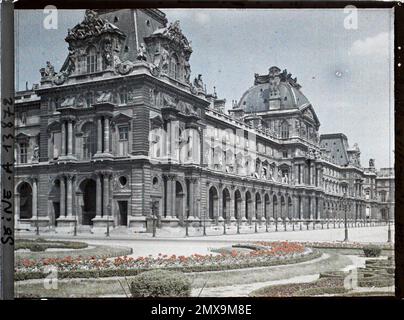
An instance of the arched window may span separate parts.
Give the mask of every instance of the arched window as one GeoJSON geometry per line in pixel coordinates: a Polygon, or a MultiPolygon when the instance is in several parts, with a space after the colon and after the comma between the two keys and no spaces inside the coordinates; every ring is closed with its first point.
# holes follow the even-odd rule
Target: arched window
{"type": "Polygon", "coordinates": [[[82,130],[83,134],[83,159],[91,159],[92,157],[96,152],[96,128],[95,124],[90,122],[84,125],[82,130]]]}
{"type": "Polygon", "coordinates": [[[287,121],[283,121],[285,122],[282,122],[281,127],[281,137],[282,139],[286,139],[289,138],[289,125],[287,121]]]}
{"type": "Polygon", "coordinates": [[[99,71],[98,70],[98,56],[97,51],[95,47],[90,47],[87,52],[87,73],[91,73],[99,71]]]}

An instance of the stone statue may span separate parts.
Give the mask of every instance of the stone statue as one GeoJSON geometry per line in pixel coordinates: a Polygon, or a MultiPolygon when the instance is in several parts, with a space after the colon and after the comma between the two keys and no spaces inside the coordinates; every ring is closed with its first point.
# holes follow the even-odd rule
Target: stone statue
{"type": "Polygon", "coordinates": [[[168,73],[169,63],[169,55],[168,51],[164,48],[163,47],[161,53],[161,57],[160,66],[161,72],[166,74],[168,73]]]}
{"type": "Polygon", "coordinates": [[[281,182],[282,180],[282,174],[280,170],[278,170],[277,179],[278,182],[281,182]]]}
{"type": "Polygon", "coordinates": [[[197,75],[199,76],[194,79],[194,86],[198,89],[199,89],[203,90],[204,88],[203,82],[202,79],[202,75],[200,74],[197,75]]]}
{"type": "Polygon", "coordinates": [[[51,61],[47,61],[46,63],[45,72],[45,76],[48,77],[53,77],[55,74],[54,66],[49,62],[51,61]]]}
{"type": "Polygon", "coordinates": [[[114,60],[112,50],[112,44],[110,40],[108,40],[104,42],[103,47],[103,52],[102,57],[103,55],[104,62],[106,66],[110,66],[113,64],[114,60]]]}
{"type": "Polygon", "coordinates": [[[32,160],[33,162],[37,162],[39,159],[39,146],[37,145],[35,145],[33,152],[32,160]]]}
{"type": "Polygon", "coordinates": [[[190,79],[191,71],[190,64],[188,60],[185,60],[184,65],[184,78],[186,83],[190,83],[190,79]]]}
{"type": "Polygon", "coordinates": [[[137,50],[137,55],[136,59],[138,60],[145,61],[147,60],[146,53],[146,49],[144,43],[143,44],[142,42],[137,50]]]}

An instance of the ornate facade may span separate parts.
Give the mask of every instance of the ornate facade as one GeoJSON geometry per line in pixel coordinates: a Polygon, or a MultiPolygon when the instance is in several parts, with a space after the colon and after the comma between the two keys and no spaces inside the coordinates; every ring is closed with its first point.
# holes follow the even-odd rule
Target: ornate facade
{"type": "Polygon", "coordinates": [[[49,61],[40,69],[41,81],[30,90],[19,92],[16,100],[17,118],[16,150],[17,168],[15,197],[17,229],[31,228],[38,223],[41,228],[71,229],[74,225],[94,230],[104,229],[109,220],[111,227],[124,226],[136,232],[150,231],[148,222],[152,212],[158,216],[159,226],[199,225],[202,221],[209,225],[257,222],[258,224],[300,220],[316,223],[329,219],[342,219],[346,210],[350,220],[381,219],[381,203],[377,173],[372,159],[368,168],[361,167],[359,146],[350,147],[344,133],[319,135],[320,123],[313,107],[301,91],[301,85],[286,71],[272,66],[266,75],[255,74],[254,85],[243,94],[239,102],[234,101],[227,115],[225,108],[226,99],[218,99],[216,92],[208,93],[200,75],[191,80],[190,56],[192,52],[191,44],[183,34],[178,22],[168,24],[164,14],[158,10],[126,10],[86,10],[84,21],[68,31],[66,39],[69,47],[66,60],[58,73],[49,61]]]}

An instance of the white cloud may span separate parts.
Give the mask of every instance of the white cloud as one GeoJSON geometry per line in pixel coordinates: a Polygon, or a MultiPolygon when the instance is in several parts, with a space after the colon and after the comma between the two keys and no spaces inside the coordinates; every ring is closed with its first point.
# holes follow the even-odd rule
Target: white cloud
{"type": "Polygon", "coordinates": [[[210,17],[209,14],[206,13],[201,11],[199,11],[195,13],[195,18],[196,22],[202,25],[206,24],[210,21],[210,17]]]}
{"type": "Polygon", "coordinates": [[[358,40],[354,41],[351,47],[350,54],[358,56],[368,56],[373,55],[384,56],[388,56],[390,46],[389,41],[389,32],[382,32],[372,37],[368,37],[363,40],[358,40]]]}

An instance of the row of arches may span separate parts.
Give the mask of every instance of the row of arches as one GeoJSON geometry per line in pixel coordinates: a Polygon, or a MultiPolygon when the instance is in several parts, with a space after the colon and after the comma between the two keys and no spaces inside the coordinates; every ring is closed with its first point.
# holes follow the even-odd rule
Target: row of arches
{"type": "Polygon", "coordinates": [[[236,219],[245,219],[249,220],[254,219],[258,219],[262,217],[266,218],[288,217],[288,218],[292,217],[293,211],[292,207],[293,207],[291,197],[286,195],[270,195],[266,192],[263,196],[260,192],[252,192],[248,190],[243,194],[239,189],[235,190],[233,200],[228,188],[224,188],[220,193],[215,186],[210,186],[208,193],[208,206],[207,210],[209,219],[214,219],[218,218],[229,219],[233,217],[236,219]]]}

